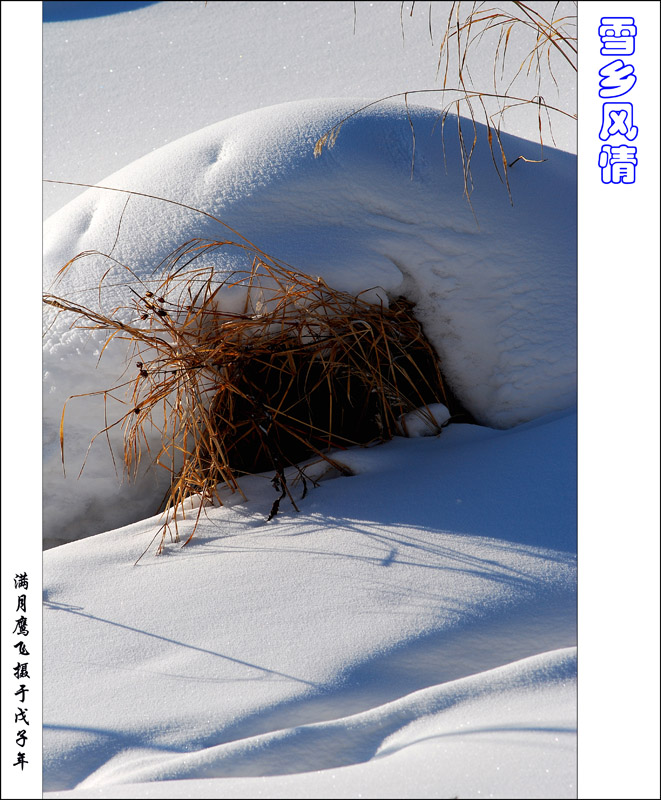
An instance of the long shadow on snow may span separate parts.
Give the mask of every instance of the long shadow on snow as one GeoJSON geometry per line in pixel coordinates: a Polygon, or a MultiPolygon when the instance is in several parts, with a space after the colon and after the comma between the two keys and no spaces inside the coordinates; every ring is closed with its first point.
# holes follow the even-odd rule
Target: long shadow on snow
{"type": "Polygon", "coordinates": [[[125,624],[106,619],[81,611],[79,606],[71,606],[67,604],[51,601],[45,601],[44,606],[53,610],[58,610],[127,630],[171,644],[193,650],[216,657],[260,671],[266,674],[283,678],[312,687],[318,688],[318,684],[300,678],[239,659],[170,638],[129,626],[125,624]]]}

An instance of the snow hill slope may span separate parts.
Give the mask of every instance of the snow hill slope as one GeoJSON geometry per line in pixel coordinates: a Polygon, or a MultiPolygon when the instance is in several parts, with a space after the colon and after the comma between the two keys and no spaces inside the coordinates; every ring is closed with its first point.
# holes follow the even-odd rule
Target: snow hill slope
{"type": "MultiPolygon", "coordinates": [[[[479,126],[470,168],[474,185],[470,205],[465,197],[456,118],[448,117],[442,125],[435,109],[411,108],[410,119],[401,103],[380,104],[346,121],[334,147],[315,159],[313,143],[331,127],[362,104],[327,100],[290,103],[245,114],[193,133],[141,159],[103,181],[101,185],[151,194],[198,208],[222,220],[266,252],[306,273],[322,276],[331,287],[356,293],[368,290],[383,298],[404,294],[417,305],[416,312],[441,359],[446,378],[462,402],[481,424],[506,428],[573,405],[575,389],[575,156],[546,148],[544,163],[517,162],[508,172],[514,206],[493,163],[484,128],[479,126]]],[[[62,478],[58,434],[62,408],[69,395],[99,390],[118,383],[127,365],[125,352],[113,343],[97,364],[104,338],[69,329],[70,320],[59,318],[45,339],[45,536],[50,544],[79,538],[150,515],[164,491],[156,476],[146,475],[134,486],[116,484],[111,503],[104,502],[113,465],[104,442],[95,442],[80,480],[74,480],[92,437],[104,424],[101,398],[73,400],[64,426],[69,478],[62,478]]],[[[46,221],[45,274],[47,286],[65,262],[81,251],[98,250],[131,267],[139,278],[147,279],[163,257],[193,236],[224,238],[227,230],[207,217],[152,198],[132,197],[122,217],[127,195],[97,189],[88,191],[46,221]]],[[[98,281],[114,264],[98,255],[79,262],[53,291],[83,303],[98,304],[98,281]]],[[[107,309],[128,301],[124,270],[115,266],[106,278],[100,302],[107,309]]],[[[539,146],[524,140],[502,136],[508,158],[538,158],[539,146]]],[[[243,262],[236,253],[217,256],[216,268],[221,276],[243,262]]],[[[472,123],[463,121],[465,137],[472,123]]]]}
{"type": "MultiPolygon", "coordinates": [[[[169,0],[129,12],[71,22],[50,22],[44,26],[44,178],[95,183],[153,150],[216,122],[279,103],[325,97],[378,99],[398,92],[439,87],[443,78],[437,74],[438,50],[453,3],[447,1],[418,4],[411,15],[397,2],[276,2],[269,0],[246,2],[184,1],[169,0]]],[[[576,74],[562,57],[550,54],[557,86],[548,74],[538,83],[536,74],[522,71],[509,93],[523,97],[543,96],[549,103],[574,113],[576,104],[576,74]]],[[[534,140],[538,135],[537,110],[529,105],[509,108],[502,121],[506,132],[534,140]]],[[[505,90],[515,69],[535,43],[534,33],[519,25],[508,39],[509,64],[502,81],[505,90]]],[[[545,141],[569,152],[576,152],[576,125],[573,119],[557,114],[552,117],[553,140],[543,118],[545,141]]],[[[490,92],[494,79],[492,58],[477,58],[469,65],[473,87],[490,92]]],[[[50,186],[44,193],[44,212],[46,218],[81,191],[70,187],[50,186]]],[[[547,19],[555,12],[557,19],[575,14],[574,3],[545,0],[534,5],[547,19]]],[[[410,95],[408,103],[427,105],[451,101],[456,95],[410,95]]],[[[484,52],[494,52],[498,31],[483,36],[484,52]]],[[[492,114],[498,106],[485,101],[492,114]]]]}
{"type": "Polygon", "coordinates": [[[147,556],[132,566],[157,529],[155,519],[50,550],[45,559],[44,790],[78,797],[123,796],[121,784],[141,782],[134,796],[170,796],[173,781],[192,781],[187,790],[206,796],[246,796],[258,786],[266,797],[289,791],[295,796],[442,797],[570,797],[575,795],[575,583],[573,413],[562,413],[502,432],[471,425],[452,425],[438,437],[397,439],[381,447],[349,451],[343,456],[356,477],[326,481],[300,501],[301,514],[285,509],[268,524],[264,520],[273,496],[268,478],[254,476],[243,485],[251,501],[209,510],[191,543],[184,549],[168,546],[164,557],[147,556]],[[212,789],[197,779],[219,779],[212,789]]]}

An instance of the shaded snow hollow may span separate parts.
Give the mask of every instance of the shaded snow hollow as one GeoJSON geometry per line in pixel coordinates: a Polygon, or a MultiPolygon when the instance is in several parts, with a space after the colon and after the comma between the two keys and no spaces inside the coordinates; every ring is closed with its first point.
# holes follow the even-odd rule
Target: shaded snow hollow
{"type": "MultiPolygon", "coordinates": [[[[315,159],[314,141],[362,103],[330,100],[289,103],[247,113],[197,131],[142,158],[103,181],[101,185],[151,194],[186,204],[220,218],[267,253],[342,290],[385,298],[403,294],[416,304],[416,313],[439,355],[448,384],[480,424],[505,429],[573,405],[575,395],[575,255],[576,211],[575,156],[545,147],[543,164],[518,161],[508,172],[514,206],[493,163],[484,128],[478,124],[476,148],[472,156],[472,208],[466,200],[455,116],[441,123],[436,110],[411,107],[409,119],[402,103],[379,104],[345,122],[334,147],[315,159]]],[[[50,329],[45,340],[44,535],[48,545],[80,538],[151,515],[165,488],[161,477],[147,472],[133,485],[112,481],[113,466],[105,441],[98,440],[90,450],[82,477],[75,479],[93,435],[103,427],[104,404],[99,397],[71,400],[64,425],[68,477],[63,479],[58,436],[62,407],[68,396],[107,388],[121,381],[126,365],[126,349],[115,341],[98,360],[104,337],[70,328],[63,316],[50,329]]],[[[227,230],[207,217],[154,199],[132,196],[119,226],[127,195],[95,189],[86,192],[47,220],[45,231],[45,281],[47,288],[59,268],[80,251],[99,250],[130,266],[139,277],[146,280],[163,257],[193,236],[224,238],[227,230]]],[[[98,307],[98,282],[112,264],[96,255],[77,263],[54,293],[98,307]]],[[[119,267],[106,278],[100,307],[110,309],[129,300],[119,267]]],[[[539,144],[503,135],[507,158],[539,159],[539,144]]],[[[237,252],[216,256],[220,276],[243,264],[237,252]]],[[[471,143],[472,122],[463,120],[464,136],[471,143]]]]}

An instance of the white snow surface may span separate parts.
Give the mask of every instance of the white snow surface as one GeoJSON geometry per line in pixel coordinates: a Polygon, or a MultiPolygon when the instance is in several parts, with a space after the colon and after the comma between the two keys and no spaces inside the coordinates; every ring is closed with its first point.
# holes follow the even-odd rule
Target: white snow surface
{"type": "MultiPolygon", "coordinates": [[[[437,49],[428,47],[425,14],[402,45],[398,3],[357,4],[357,40],[343,28],[352,4],[328,3],[208,3],[161,3],[127,14],[44,26],[45,176],[152,194],[203,210],[230,225],[268,253],[339,288],[384,299],[406,294],[438,351],[447,380],[480,425],[446,423],[443,407],[432,408],[436,425],[411,415],[404,436],[378,447],[352,449],[337,456],[354,475],[338,479],[318,468],[319,487],[295,487],[299,514],[284,500],[276,518],[266,521],[274,496],[269,474],[242,480],[247,501],[226,493],[224,507],[207,507],[188,546],[167,542],[163,557],[150,550],[133,566],[160,528],[153,514],[165,488],[157,473],[146,469],[133,485],[116,476],[105,441],[92,444],[81,478],[77,477],[91,438],[122,407],[96,398],[71,399],[64,421],[67,478],[62,475],[58,435],[63,404],[68,396],[103,389],[127,378],[126,350],[116,341],[99,357],[104,337],[69,328],[70,320],[58,317],[44,338],[44,542],[44,579],[44,790],[47,797],[575,797],[575,232],[575,155],[545,146],[543,163],[517,162],[509,171],[513,207],[493,164],[482,127],[472,157],[472,209],[466,201],[454,117],[441,126],[438,108],[392,102],[374,106],[345,123],[333,148],[314,159],[315,138],[365,102],[412,87],[410,80],[435,72],[437,49]]],[[[47,187],[45,235],[44,279],[47,290],[61,266],[84,249],[109,253],[147,282],[163,256],[192,236],[225,236],[220,223],[167,202],[132,196],[122,216],[127,195],[94,188],[60,209],[70,190],[47,187]]],[[[106,310],[126,301],[123,269],[117,266],[98,284],[111,262],[98,255],[76,262],[55,292],[106,310]]],[[[535,113],[508,128],[522,137],[502,136],[508,158],[539,159],[535,113]]],[[[231,249],[215,261],[220,276],[243,262],[231,249]]],[[[556,141],[572,151],[573,130],[561,125],[556,141]]],[[[182,542],[192,530],[193,518],[179,523],[182,542]]]]}
{"type": "MultiPolygon", "coordinates": [[[[148,555],[132,566],[156,529],[154,519],[50,550],[45,559],[44,790],[79,790],[89,798],[115,784],[207,778],[233,779],[221,792],[251,792],[251,785],[237,779],[304,773],[277,784],[275,791],[330,792],[328,770],[339,770],[339,797],[352,790],[376,797],[417,796],[574,797],[574,595],[572,439],[576,416],[569,412],[502,432],[471,425],[449,426],[438,438],[398,439],[378,448],[351,451],[342,456],[356,476],[329,480],[300,500],[300,514],[287,509],[266,524],[273,489],[265,478],[254,477],[243,483],[251,502],[213,509],[185,550],[170,545],[162,557],[148,555]]],[[[181,523],[184,537],[193,522],[181,523]]]]}
{"type": "MultiPolygon", "coordinates": [[[[445,1],[417,5],[412,15],[397,2],[355,2],[341,2],[201,2],[163,2],[131,12],[72,22],[50,23],[44,26],[44,178],[95,183],[140,157],[187,134],[224,119],[277,103],[326,97],[376,99],[400,92],[441,88],[444,72],[437,73],[439,48],[452,3],[445,1]]],[[[523,69],[509,93],[521,97],[543,96],[548,104],[573,114],[576,107],[576,76],[563,58],[552,52],[551,62],[558,86],[544,73],[540,84],[523,69]]],[[[508,67],[497,83],[504,92],[519,64],[534,44],[534,34],[519,26],[512,31],[509,41],[508,67]]],[[[538,135],[538,116],[535,106],[514,106],[501,120],[505,132],[533,139],[538,135]]],[[[570,117],[553,113],[551,131],[543,114],[542,122],[545,142],[576,153],[576,124],[570,117]]],[[[473,59],[466,80],[480,91],[493,92],[493,59],[473,59]]],[[[80,189],[50,186],[44,194],[45,218],[69,201],[80,189]]],[[[545,0],[534,5],[546,18],[575,14],[573,3],[545,0]]],[[[442,94],[410,94],[408,103],[440,106],[459,97],[446,91],[442,94]]],[[[492,52],[498,40],[498,31],[483,36],[483,43],[492,52]]],[[[485,99],[491,114],[499,108],[497,102],[485,99]]]]}

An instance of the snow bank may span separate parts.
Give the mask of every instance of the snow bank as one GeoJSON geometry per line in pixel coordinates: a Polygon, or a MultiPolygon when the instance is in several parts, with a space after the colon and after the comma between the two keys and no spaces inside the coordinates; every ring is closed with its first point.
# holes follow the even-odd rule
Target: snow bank
{"type": "MultiPolygon", "coordinates": [[[[413,138],[405,109],[399,104],[378,105],[346,122],[334,147],[315,159],[312,145],[328,128],[360,105],[360,101],[309,101],[263,109],[213,125],[166,146],[104,180],[103,185],[152,194],[198,208],[222,220],[270,254],[304,272],[321,276],[333,287],[355,293],[373,288],[382,296],[404,294],[417,304],[416,313],[441,357],[444,373],[458,397],[482,424],[505,428],[572,405],[575,391],[574,336],[575,247],[575,156],[546,148],[544,164],[517,162],[509,171],[514,207],[496,170],[481,125],[471,164],[475,190],[466,203],[455,117],[442,126],[434,109],[410,109],[415,133],[415,158],[412,178],[413,138]]],[[[103,337],[68,330],[67,321],[58,319],[45,339],[45,534],[51,544],[77,538],[146,516],[165,487],[160,476],[145,474],[136,486],[116,485],[109,503],[107,479],[114,469],[104,442],[96,441],[81,479],[74,480],[92,436],[104,425],[102,400],[76,399],[64,424],[70,477],[62,479],[58,437],[61,410],[67,396],[109,387],[123,379],[126,354],[119,345],[107,349],[97,368],[103,337]]],[[[45,238],[45,284],[77,252],[98,249],[131,268],[140,279],[147,279],[165,255],[193,236],[224,238],[227,230],[209,218],[163,202],[132,196],[120,223],[127,195],[91,189],[47,220],[45,238]]],[[[78,262],[56,292],[88,304],[97,303],[97,284],[110,265],[105,258],[94,257],[78,262]]],[[[127,300],[124,269],[116,266],[106,278],[101,304],[106,310],[127,300]]],[[[539,158],[539,147],[529,141],[503,136],[507,157],[539,158]]],[[[216,267],[223,275],[242,261],[236,253],[217,257],[216,267]]],[[[111,421],[117,405],[106,410],[111,421]]]]}
{"type": "Polygon", "coordinates": [[[347,718],[295,727],[213,748],[201,753],[171,756],[163,765],[148,767],[149,753],[129,765],[123,760],[73,791],[45,793],[45,798],[124,797],[191,797],[420,798],[472,797],[531,798],[572,798],[576,796],[576,708],[576,650],[569,648],[534,657],[474,676],[425,689],[387,704],[347,718]],[[247,766],[266,777],[216,777],[247,766]],[[185,779],[170,777],[184,774],[199,776],[185,779]],[[151,783],[133,783],[141,777],[151,783]],[[371,759],[356,762],[365,754],[371,759]],[[335,767],[323,769],[330,761],[335,767]]]}
{"type": "Polygon", "coordinates": [[[78,789],[77,797],[103,795],[118,784],[168,780],[167,785],[134,789],[136,796],[168,796],[170,781],[220,778],[222,783],[196,787],[203,793],[261,788],[268,797],[288,789],[300,797],[325,790],[337,779],[339,797],[354,782],[377,781],[366,796],[476,796],[487,790],[497,797],[573,797],[575,658],[575,593],[573,443],[575,414],[564,414],[502,432],[464,424],[447,427],[439,437],[394,440],[384,446],[346,453],[355,477],[326,481],[300,501],[300,515],[285,507],[271,523],[264,522],[272,491],[267,478],[246,479],[250,502],[210,510],[187,548],[169,547],[162,558],[149,554],[131,566],[157,529],[154,519],[53,549],[44,558],[44,790],[50,793],[78,789]],[[301,774],[257,784],[255,777],[301,774]]]}
{"type": "MultiPolygon", "coordinates": [[[[433,37],[429,31],[428,7],[416,6],[414,14],[401,13],[400,2],[359,3],[297,2],[178,2],[171,0],[126,13],[89,20],[46,24],[43,30],[44,96],[44,178],[94,183],[146,154],[210,124],[277,103],[321,97],[366,97],[371,101],[398,92],[439,87],[442,81],[437,75],[438,51],[452,3],[431,2],[433,37]]],[[[564,59],[552,51],[551,62],[558,87],[548,75],[521,74],[510,91],[515,96],[532,97],[540,93],[549,103],[574,113],[576,102],[576,75],[564,59]]],[[[533,105],[510,108],[503,119],[504,131],[535,140],[538,135],[537,111],[533,105]]],[[[576,153],[576,122],[557,113],[551,118],[558,148],[576,153]]],[[[508,40],[508,63],[520,63],[535,43],[534,33],[518,26],[508,40]]],[[[494,80],[492,59],[478,57],[469,64],[474,87],[489,92],[494,80]]],[[[81,191],[74,188],[51,186],[43,193],[46,218],[81,191]]],[[[535,7],[547,18],[576,14],[572,3],[536,2],[535,7]]],[[[432,105],[451,101],[452,95],[410,95],[410,104],[432,105]]],[[[483,35],[485,53],[496,49],[498,31],[483,35]]],[[[514,70],[508,68],[502,82],[505,90],[514,70]]],[[[545,141],[552,142],[543,119],[545,141]]],[[[491,114],[498,104],[486,102],[491,114]]]]}

